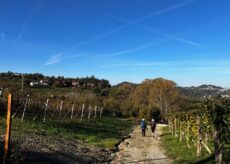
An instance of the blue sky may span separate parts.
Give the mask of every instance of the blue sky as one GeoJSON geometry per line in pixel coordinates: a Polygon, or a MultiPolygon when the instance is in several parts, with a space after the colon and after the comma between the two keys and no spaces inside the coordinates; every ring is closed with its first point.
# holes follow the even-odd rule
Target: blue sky
{"type": "Polygon", "coordinates": [[[48,75],[62,75],[68,77],[81,77],[93,75],[99,78],[104,78],[109,80],[113,85],[123,81],[128,81],[138,83],[147,78],[153,78],[162,77],[175,81],[178,85],[185,86],[208,84],[219,85],[230,88],[230,0],[115,0],[6,0],[0,0],[0,72],[8,71],[23,72],[29,73],[38,72],[48,75]]]}

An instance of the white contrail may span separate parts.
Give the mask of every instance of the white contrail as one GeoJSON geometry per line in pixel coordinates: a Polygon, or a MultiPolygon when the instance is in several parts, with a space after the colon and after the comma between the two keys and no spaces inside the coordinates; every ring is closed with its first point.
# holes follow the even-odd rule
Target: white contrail
{"type": "Polygon", "coordinates": [[[187,5],[195,1],[198,1],[196,0],[187,0],[181,3],[176,4],[165,8],[154,12],[142,18],[136,20],[131,23],[136,23],[146,20],[155,16],[163,14],[176,9],[187,5]]]}
{"type": "Polygon", "coordinates": [[[142,21],[149,19],[153,17],[176,9],[187,5],[197,0],[186,0],[186,1],[167,7],[163,9],[161,9],[150,14],[146,16],[140,18],[133,21],[126,22],[125,24],[118,26],[100,34],[96,36],[95,37],[81,43],[77,44],[73,46],[71,46],[63,50],[67,50],[81,47],[82,46],[89,44],[91,42],[96,41],[100,39],[104,38],[122,29],[123,29],[132,24],[135,24],[142,21]]]}
{"type": "Polygon", "coordinates": [[[87,45],[91,42],[96,41],[103,38],[108,36],[113,33],[120,30],[121,29],[127,26],[126,24],[124,25],[122,25],[112,29],[108,31],[102,33],[93,38],[88,40],[75,45],[70,47],[65,48],[64,50],[68,50],[81,47],[85,45],[87,45]]]}
{"type": "Polygon", "coordinates": [[[30,21],[34,16],[42,7],[46,2],[46,0],[42,0],[44,1],[39,2],[39,4],[33,8],[33,11],[28,15],[27,19],[22,25],[19,33],[17,37],[18,40],[21,40],[22,36],[23,37],[28,25],[30,21]]]}
{"type": "MultiPolygon", "coordinates": [[[[91,42],[96,41],[100,39],[104,38],[132,24],[137,24],[137,23],[151,18],[158,15],[168,12],[187,5],[192,2],[197,1],[195,0],[186,0],[184,2],[170,6],[160,10],[154,12],[148,15],[141,18],[137,19],[133,21],[128,21],[124,20],[122,21],[126,23],[125,24],[118,26],[108,31],[102,33],[98,35],[93,38],[86,41],[70,47],[63,49],[63,51],[81,47],[82,46],[89,44],[91,42]]],[[[123,50],[111,53],[103,54],[94,56],[94,57],[98,57],[113,56],[125,54],[138,51],[143,49],[151,47],[162,44],[163,43],[169,41],[165,39],[158,42],[146,44],[138,47],[136,48],[123,50]]],[[[182,41],[195,46],[199,46],[199,44],[189,41],[185,40],[185,39],[174,36],[170,34],[162,33],[156,30],[154,31],[157,32],[172,38],[182,41]]],[[[67,59],[61,59],[57,62],[52,62],[52,55],[51,58],[43,65],[49,65],[61,62],[65,60],[67,59]],[[49,61],[50,59],[51,61],[51,62],[49,61]]],[[[152,31],[155,29],[151,29],[152,31]]],[[[83,56],[85,55],[80,55],[83,56]]]]}
{"type": "Polygon", "coordinates": [[[28,22],[24,22],[21,28],[20,33],[19,33],[17,38],[20,40],[23,36],[28,24],[28,22]]]}
{"type": "Polygon", "coordinates": [[[160,31],[154,28],[138,24],[137,23],[137,22],[134,23],[131,21],[117,17],[110,14],[105,13],[107,16],[113,19],[118,20],[125,23],[130,24],[132,23],[133,24],[141,28],[149,31],[154,33],[158,33],[159,34],[167,37],[171,39],[175,40],[188,44],[192,46],[206,48],[206,47],[198,43],[191,41],[185,39],[178,36],[175,36],[175,35],[163,32],[160,31]]]}
{"type": "Polygon", "coordinates": [[[149,44],[142,45],[136,48],[128,49],[114,52],[110,53],[102,54],[94,56],[96,57],[100,57],[111,56],[115,56],[125,54],[134,52],[144,49],[158,45],[159,45],[165,42],[165,40],[162,40],[157,42],[151,43],[147,43],[149,44]]]}

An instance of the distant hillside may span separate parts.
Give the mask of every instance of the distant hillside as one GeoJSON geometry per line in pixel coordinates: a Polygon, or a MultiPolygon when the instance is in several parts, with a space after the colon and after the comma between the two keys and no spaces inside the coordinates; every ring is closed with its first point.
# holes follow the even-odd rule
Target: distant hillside
{"type": "Polygon", "coordinates": [[[139,84],[128,82],[124,81],[126,82],[122,82],[118,84],[113,86],[113,88],[118,87],[119,87],[126,84],[136,86],[139,84]]]}
{"type": "Polygon", "coordinates": [[[21,85],[22,82],[25,86],[37,88],[36,87],[42,88],[40,87],[48,87],[50,88],[55,87],[59,88],[68,87],[72,87],[84,89],[99,89],[110,88],[111,86],[108,80],[103,79],[99,79],[93,76],[81,78],[68,78],[61,76],[56,76],[58,77],[52,76],[46,76],[42,74],[38,73],[34,73],[26,74],[10,72],[11,71],[8,72],[0,73],[0,88],[3,87],[3,88],[8,87],[14,85],[21,85]]]}
{"type": "MultiPolygon", "coordinates": [[[[99,79],[93,76],[81,78],[68,78],[61,76],[46,76],[42,74],[38,73],[28,74],[16,73],[12,72],[8,72],[0,73],[0,89],[3,88],[15,88],[20,89],[22,85],[22,81],[23,83],[25,88],[76,88],[85,90],[90,90],[96,93],[103,91],[102,95],[103,94],[107,95],[108,94],[111,87],[111,86],[108,80],[103,79],[99,79]]],[[[208,85],[204,84],[197,87],[193,86],[189,87],[182,87],[178,86],[177,88],[181,95],[193,98],[201,98],[214,97],[218,96],[230,98],[230,89],[225,89],[219,86],[212,85],[208,85]]],[[[123,82],[113,86],[112,88],[118,88],[125,85],[128,86],[136,87],[140,84],[137,84],[129,82],[123,82]]]]}
{"type": "Polygon", "coordinates": [[[230,90],[225,89],[219,86],[211,85],[201,85],[197,87],[192,86],[190,87],[178,87],[179,92],[183,95],[186,96],[194,98],[207,97],[219,96],[224,97],[230,97],[230,90]]]}

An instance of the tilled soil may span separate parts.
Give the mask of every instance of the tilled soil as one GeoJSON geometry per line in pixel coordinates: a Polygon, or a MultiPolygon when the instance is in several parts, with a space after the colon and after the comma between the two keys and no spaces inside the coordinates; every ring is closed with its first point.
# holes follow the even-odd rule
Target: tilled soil
{"type": "Polygon", "coordinates": [[[21,163],[25,164],[29,163],[38,164],[42,163],[43,164],[66,164],[66,163],[70,164],[99,163],[109,163],[112,159],[112,151],[87,145],[80,141],[76,140],[70,140],[62,139],[55,137],[50,138],[48,137],[38,136],[34,135],[29,138],[19,139],[12,141],[12,154],[9,159],[10,159],[8,163],[21,163]]]}
{"type": "Polygon", "coordinates": [[[144,137],[141,136],[141,130],[139,126],[136,127],[131,135],[131,138],[129,138],[125,140],[119,146],[119,150],[116,154],[114,160],[110,163],[114,164],[121,163],[129,163],[148,164],[152,163],[157,164],[168,164],[173,162],[164,154],[164,150],[163,149],[160,145],[161,140],[160,136],[162,132],[161,128],[166,125],[158,124],[157,127],[156,131],[157,139],[153,137],[152,136],[150,128],[146,131],[146,136],[144,137]]]}
{"type": "MultiPolygon", "coordinates": [[[[30,164],[75,164],[108,163],[116,164],[123,163],[139,163],[143,164],[148,163],[167,164],[173,162],[164,154],[164,150],[161,148],[160,143],[161,138],[159,136],[157,140],[151,136],[151,132],[150,128],[146,133],[146,137],[141,137],[141,131],[139,126],[134,128],[134,130],[130,138],[124,140],[118,147],[118,152],[114,154],[112,153],[117,149],[104,149],[88,145],[81,141],[72,139],[70,140],[57,137],[51,137],[43,135],[27,135],[13,140],[11,146],[12,150],[9,162],[7,163],[19,164],[17,163],[30,164]]],[[[161,129],[164,125],[158,124],[156,131],[158,136],[162,135],[161,129]]],[[[0,144],[3,148],[3,136],[0,136],[0,144]]],[[[0,151],[0,155],[4,152],[0,151]]],[[[2,161],[1,156],[0,161],[2,161]]]]}

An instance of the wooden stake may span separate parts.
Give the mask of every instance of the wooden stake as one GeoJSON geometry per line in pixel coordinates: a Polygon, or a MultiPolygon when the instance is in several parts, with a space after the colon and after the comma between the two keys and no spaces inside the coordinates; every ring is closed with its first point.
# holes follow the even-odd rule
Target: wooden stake
{"type": "Polygon", "coordinates": [[[4,147],[4,151],[3,164],[7,163],[6,162],[7,157],[9,148],[10,137],[11,129],[11,112],[12,98],[12,94],[9,94],[8,97],[8,106],[7,111],[6,126],[5,140],[4,147]]]}
{"type": "Polygon", "coordinates": [[[43,121],[44,123],[46,120],[46,112],[48,108],[49,99],[48,98],[45,104],[45,111],[43,121]]]}
{"type": "Polygon", "coordinates": [[[171,123],[169,118],[168,120],[168,125],[169,133],[171,133],[171,123]]]}
{"type": "Polygon", "coordinates": [[[94,119],[96,118],[97,110],[97,106],[95,106],[95,110],[94,119]]]}
{"type": "Polygon", "coordinates": [[[88,117],[88,122],[89,122],[91,115],[91,105],[89,106],[88,117]]]}
{"type": "Polygon", "coordinates": [[[59,120],[61,118],[61,114],[63,105],[63,101],[61,101],[59,112],[59,120]]]}
{"type": "Polygon", "coordinates": [[[197,143],[196,147],[197,151],[196,152],[197,157],[199,157],[201,154],[201,137],[200,122],[200,117],[197,117],[197,143]]]}
{"type": "Polygon", "coordinates": [[[80,120],[82,120],[84,116],[84,111],[85,105],[83,103],[82,107],[81,118],[80,120]]]}
{"type": "Polygon", "coordinates": [[[26,109],[28,104],[29,99],[29,95],[28,93],[27,97],[24,108],[23,113],[21,118],[21,122],[23,122],[24,117],[26,109]]]}
{"type": "Polygon", "coordinates": [[[174,132],[174,119],[172,119],[170,124],[171,126],[171,133],[173,136],[174,132]]]}
{"type": "Polygon", "coordinates": [[[182,124],[181,126],[182,122],[180,120],[179,125],[179,132],[180,130],[179,135],[179,141],[182,142],[182,124]]]}
{"type": "Polygon", "coordinates": [[[187,142],[187,147],[190,148],[192,147],[189,145],[189,143],[190,129],[190,122],[188,120],[188,116],[187,119],[187,126],[186,124],[187,128],[186,126],[187,130],[186,138],[187,142]]]}
{"type": "Polygon", "coordinates": [[[71,120],[73,117],[74,107],[74,103],[71,110],[71,120]]]}
{"type": "Polygon", "coordinates": [[[103,107],[101,107],[100,110],[100,119],[102,117],[103,109],[103,107]]]}
{"type": "Polygon", "coordinates": [[[177,119],[175,117],[174,124],[174,129],[175,137],[177,137],[177,119]]]}

